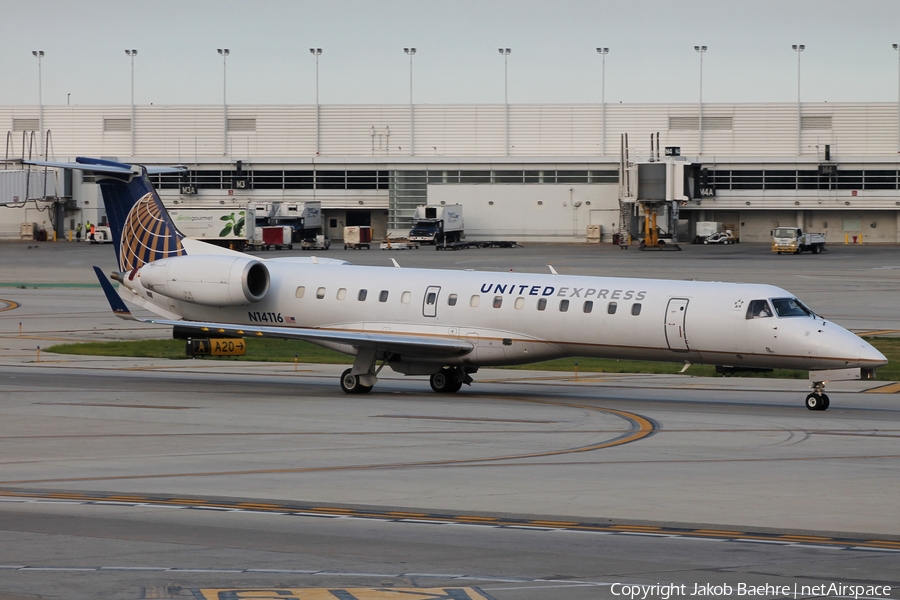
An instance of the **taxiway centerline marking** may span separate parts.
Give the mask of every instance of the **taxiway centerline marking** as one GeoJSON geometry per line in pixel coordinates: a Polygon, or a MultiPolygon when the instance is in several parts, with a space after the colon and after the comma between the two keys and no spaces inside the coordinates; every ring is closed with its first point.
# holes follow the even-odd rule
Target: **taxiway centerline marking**
{"type": "MultiPolygon", "coordinates": [[[[297,516],[308,516],[367,519],[388,522],[434,525],[459,525],[530,530],[536,532],[574,532],[610,535],[637,535],[670,538],[702,539],[725,542],[764,543],[788,546],[849,550],[900,551],[900,541],[882,539],[844,538],[777,533],[710,529],[699,529],[617,523],[601,523],[569,521],[535,520],[479,515],[451,515],[435,513],[414,513],[294,504],[218,501],[193,498],[172,498],[132,495],[125,496],[71,492],[35,492],[8,490],[0,490],[0,496],[8,501],[57,503],[74,501],[86,505],[107,505],[191,509],[220,509],[225,514],[244,512],[297,516]]],[[[22,568],[47,568],[43,566],[22,568]]]]}

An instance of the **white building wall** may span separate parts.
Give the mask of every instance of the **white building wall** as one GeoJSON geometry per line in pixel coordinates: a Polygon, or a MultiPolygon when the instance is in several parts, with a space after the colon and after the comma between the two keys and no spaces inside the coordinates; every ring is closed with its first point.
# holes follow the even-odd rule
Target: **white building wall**
{"type": "MultiPolygon", "coordinates": [[[[191,160],[224,155],[236,158],[306,158],[315,156],[316,107],[309,105],[229,105],[229,118],[256,118],[255,132],[228,132],[228,148],[224,150],[222,107],[217,105],[198,106],[137,106],[135,111],[136,155],[146,160],[150,158],[191,160]]],[[[797,105],[793,103],[727,104],[704,104],[703,156],[797,156],[797,105]],[[707,121],[714,117],[731,117],[732,129],[711,129],[707,121]]],[[[511,156],[600,157],[603,107],[599,104],[574,105],[509,105],[509,135],[511,156]]],[[[505,157],[506,122],[504,105],[414,105],[415,156],[505,157]]],[[[409,156],[410,136],[409,105],[321,105],[320,110],[320,157],[409,156]]],[[[828,142],[836,156],[897,156],[897,105],[893,103],[803,103],[803,116],[831,116],[831,129],[801,131],[801,156],[816,158],[828,142]]],[[[130,131],[103,132],[104,118],[130,119],[131,106],[44,106],[44,127],[52,131],[52,152],[55,156],[96,155],[125,157],[130,155],[130,131]]],[[[683,155],[695,155],[700,151],[698,129],[669,129],[669,117],[699,117],[698,104],[606,104],[606,156],[618,156],[620,134],[628,132],[633,155],[646,156],[650,150],[650,135],[659,133],[661,146],[681,146],[683,155]]],[[[37,106],[0,107],[0,130],[12,131],[14,118],[38,118],[37,106]]],[[[14,132],[14,155],[21,156],[21,132],[14,132]]]]}
{"type": "MultiPolygon", "coordinates": [[[[379,170],[430,169],[439,162],[458,169],[611,169],[618,161],[620,135],[628,132],[632,158],[646,157],[650,151],[650,135],[659,133],[660,146],[680,146],[685,157],[700,153],[700,132],[696,129],[669,129],[671,117],[699,117],[698,104],[607,104],[605,127],[601,104],[509,105],[509,159],[506,155],[506,108],[503,104],[413,106],[415,154],[410,158],[410,107],[406,105],[321,105],[320,110],[320,153],[316,155],[316,107],[312,105],[229,105],[229,119],[255,119],[254,130],[223,132],[222,106],[135,106],[135,158],[131,157],[131,131],[104,131],[104,119],[130,119],[131,106],[44,106],[44,127],[52,133],[48,155],[61,160],[83,155],[158,163],[200,164],[215,169],[242,159],[250,165],[276,165],[341,169],[366,164],[379,170]]],[[[803,117],[830,117],[831,128],[801,130],[799,162],[797,107],[796,103],[705,103],[701,162],[724,169],[791,168],[798,163],[811,170],[824,156],[824,144],[831,144],[832,158],[844,169],[898,168],[897,103],[802,103],[803,117]],[[709,128],[710,119],[731,118],[731,128],[709,128]]],[[[437,194],[437,201],[472,202],[470,233],[546,239],[581,238],[588,222],[607,223],[617,207],[600,208],[592,201],[591,210],[562,208],[570,187],[542,185],[430,186],[429,194],[437,194]],[[503,221],[491,221],[497,213],[514,215],[515,226],[503,221]]],[[[900,190],[782,190],[734,190],[703,201],[703,210],[738,212],[750,225],[743,227],[744,240],[763,239],[770,228],[767,215],[806,211],[813,221],[830,212],[871,214],[877,227],[862,232],[866,241],[899,241],[900,190]]],[[[387,207],[387,191],[317,191],[326,208],[387,207]]],[[[38,119],[37,106],[0,106],[0,129],[12,130],[14,119],[38,119]]],[[[0,236],[14,236],[23,220],[34,219],[26,209],[0,211],[0,236]]],[[[6,155],[15,158],[30,154],[21,131],[13,131],[6,155]]],[[[95,219],[96,195],[77,193],[82,219],[95,219]]],[[[241,198],[225,197],[226,190],[209,190],[196,199],[233,202],[241,198]]],[[[249,196],[306,196],[301,191],[251,190],[249,196]]],[[[616,186],[585,186],[585,191],[615,200],[616,186]]],[[[573,186],[574,193],[582,193],[582,186],[573,186]]]]}

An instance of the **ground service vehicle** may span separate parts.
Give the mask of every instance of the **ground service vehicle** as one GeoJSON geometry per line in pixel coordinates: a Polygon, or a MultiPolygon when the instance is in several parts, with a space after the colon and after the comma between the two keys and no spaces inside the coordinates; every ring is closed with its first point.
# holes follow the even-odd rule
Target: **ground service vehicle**
{"type": "Polygon", "coordinates": [[[463,206],[458,204],[451,205],[425,205],[416,207],[412,222],[412,228],[409,234],[409,241],[427,244],[435,244],[459,242],[462,238],[464,225],[463,218],[463,206]]]}
{"type": "Polygon", "coordinates": [[[268,202],[249,202],[247,209],[247,244],[252,248],[266,249],[270,247],[283,248],[291,248],[298,243],[302,249],[328,249],[331,241],[323,235],[323,224],[321,202],[266,201],[268,202]],[[271,231],[265,232],[272,227],[279,228],[290,228],[290,234],[283,238],[271,231]],[[273,243],[276,238],[282,239],[282,243],[273,243]]]}
{"type": "Polygon", "coordinates": [[[726,230],[717,232],[703,238],[703,244],[722,244],[726,245],[735,243],[735,238],[731,230],[726,230]]]}
{"type": "Polygon", "coordinates": [[[271,248],[278,249],[293,249],[293,229],[289,226],[269,226],[260,228],[262,237],[262,241],[260,245],[257,239],[252,246],[267,250],[271,248]]]}
{"type": "Polygon", "coordinates": [[[93,240],[89,231],[88,233],[88,242],[95,244],[112,243],[113,241],[111,230],[109,226],[99,225],[95,227],[93,240]]]}
{"type": "Polygon", "coordinates": [[[360,249],[362,248],[369,249],[372,241],[372,228],[369,226],[346,226],[343,230],[343,240],[345,249],[360,249]]]}
{"type": "Polygon", "coordinates": [[[779,254],[786,253],[798,254],[807,251],[817,254],[825,250],[826,233],[804,233],[801,228],[787,227],[776,227],[772,232],[772,251],[779,254]]]}
{"type": "Polygon", "coordinates": [[[695,225],[695,234],[694,243],[703,243],[706,238],[712,235],[724,231],[723,223],[719,222],[699,221],[695,225]]]}
{"type": "Polygon", "coordinates": [[[232,207],[230,208],[184,208],[170,209],[169,214],[178,230],[187,237],[198,239],[212,244],[237,250],[242,250],[248,242],[247,232],[246,209],[242,207],[232,207]]]}

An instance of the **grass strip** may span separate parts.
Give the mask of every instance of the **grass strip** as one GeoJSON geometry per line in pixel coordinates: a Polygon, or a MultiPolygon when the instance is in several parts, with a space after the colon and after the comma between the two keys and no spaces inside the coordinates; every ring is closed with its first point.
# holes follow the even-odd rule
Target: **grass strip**
{"type": "MultiPolygon", "coordinates": [[[[269,339],[247,339],[247,354],[240,357],[203,357],[196,360],[253,361],[261,362],[293,362],[331,364],[352,364],[352,357],[302,341],[269,339]]],[[[179,359],[187,359],[184,340],[155,340],[76,343],[51,346],[45,351],[62,354],[179,359]]],[[[503,368],[574,372],[577,362],[579,373],[677,374],[684,365],[677,363],[589,358],[566,358],[529,364],[509,366],[503,368]]],[[[890,364],[878,370],[878,379],[891,381],[900,380],[900,338],[875,338],[865,338],[888,358],[890,364]]],[[[807,379],[806,371],[778,369],[765,373],[741,373],[734,376],[792,379],[807,379]]],[[[687,370],[686,375],[716,377],[714,366],[694,365],[687,370]]]]}

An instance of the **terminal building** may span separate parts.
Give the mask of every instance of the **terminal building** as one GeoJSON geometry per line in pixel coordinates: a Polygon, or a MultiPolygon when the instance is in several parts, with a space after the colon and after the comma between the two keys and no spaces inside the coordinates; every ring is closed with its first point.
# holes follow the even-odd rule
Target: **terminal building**
{"type": "Polygon", "coordinates": [[[629,160],[640,161],[651,157],[651,138],[657,135],[661,146],[680,149],[680,159],[703,165],[702,196],[684,203],[679,212],[680,226],[691,232],[696,221],[721,221],[743,242],[766,242],[775,226],[794,226],[827,233],[830,242],[900,243],[900,111],[897,103],[804,103],[694,104],[402,105],[102,106],[0,106],[0,128],[7,126],[6,159],[0,175],[0,238],[17,239],[31,225],[65,237],[81,223],[104,223],[105,215],[99,190],[89,177],[21,167],[21,158],[67,160],[86,155],[150,165],[185,165],[188,172],[154,179],[168,207],[242,207],[255,200],[321,201],[326,235],[340,241],[344,225],[371,225],[376,240],[388,234],[405,235],[415,207],[424,204],[463,204],[466,239],[510,239],[522,242],[585,242],[588,227],[599,225],[605,243],[620,229],[620,158],[623,133],[629,136],[629,160]]]}

